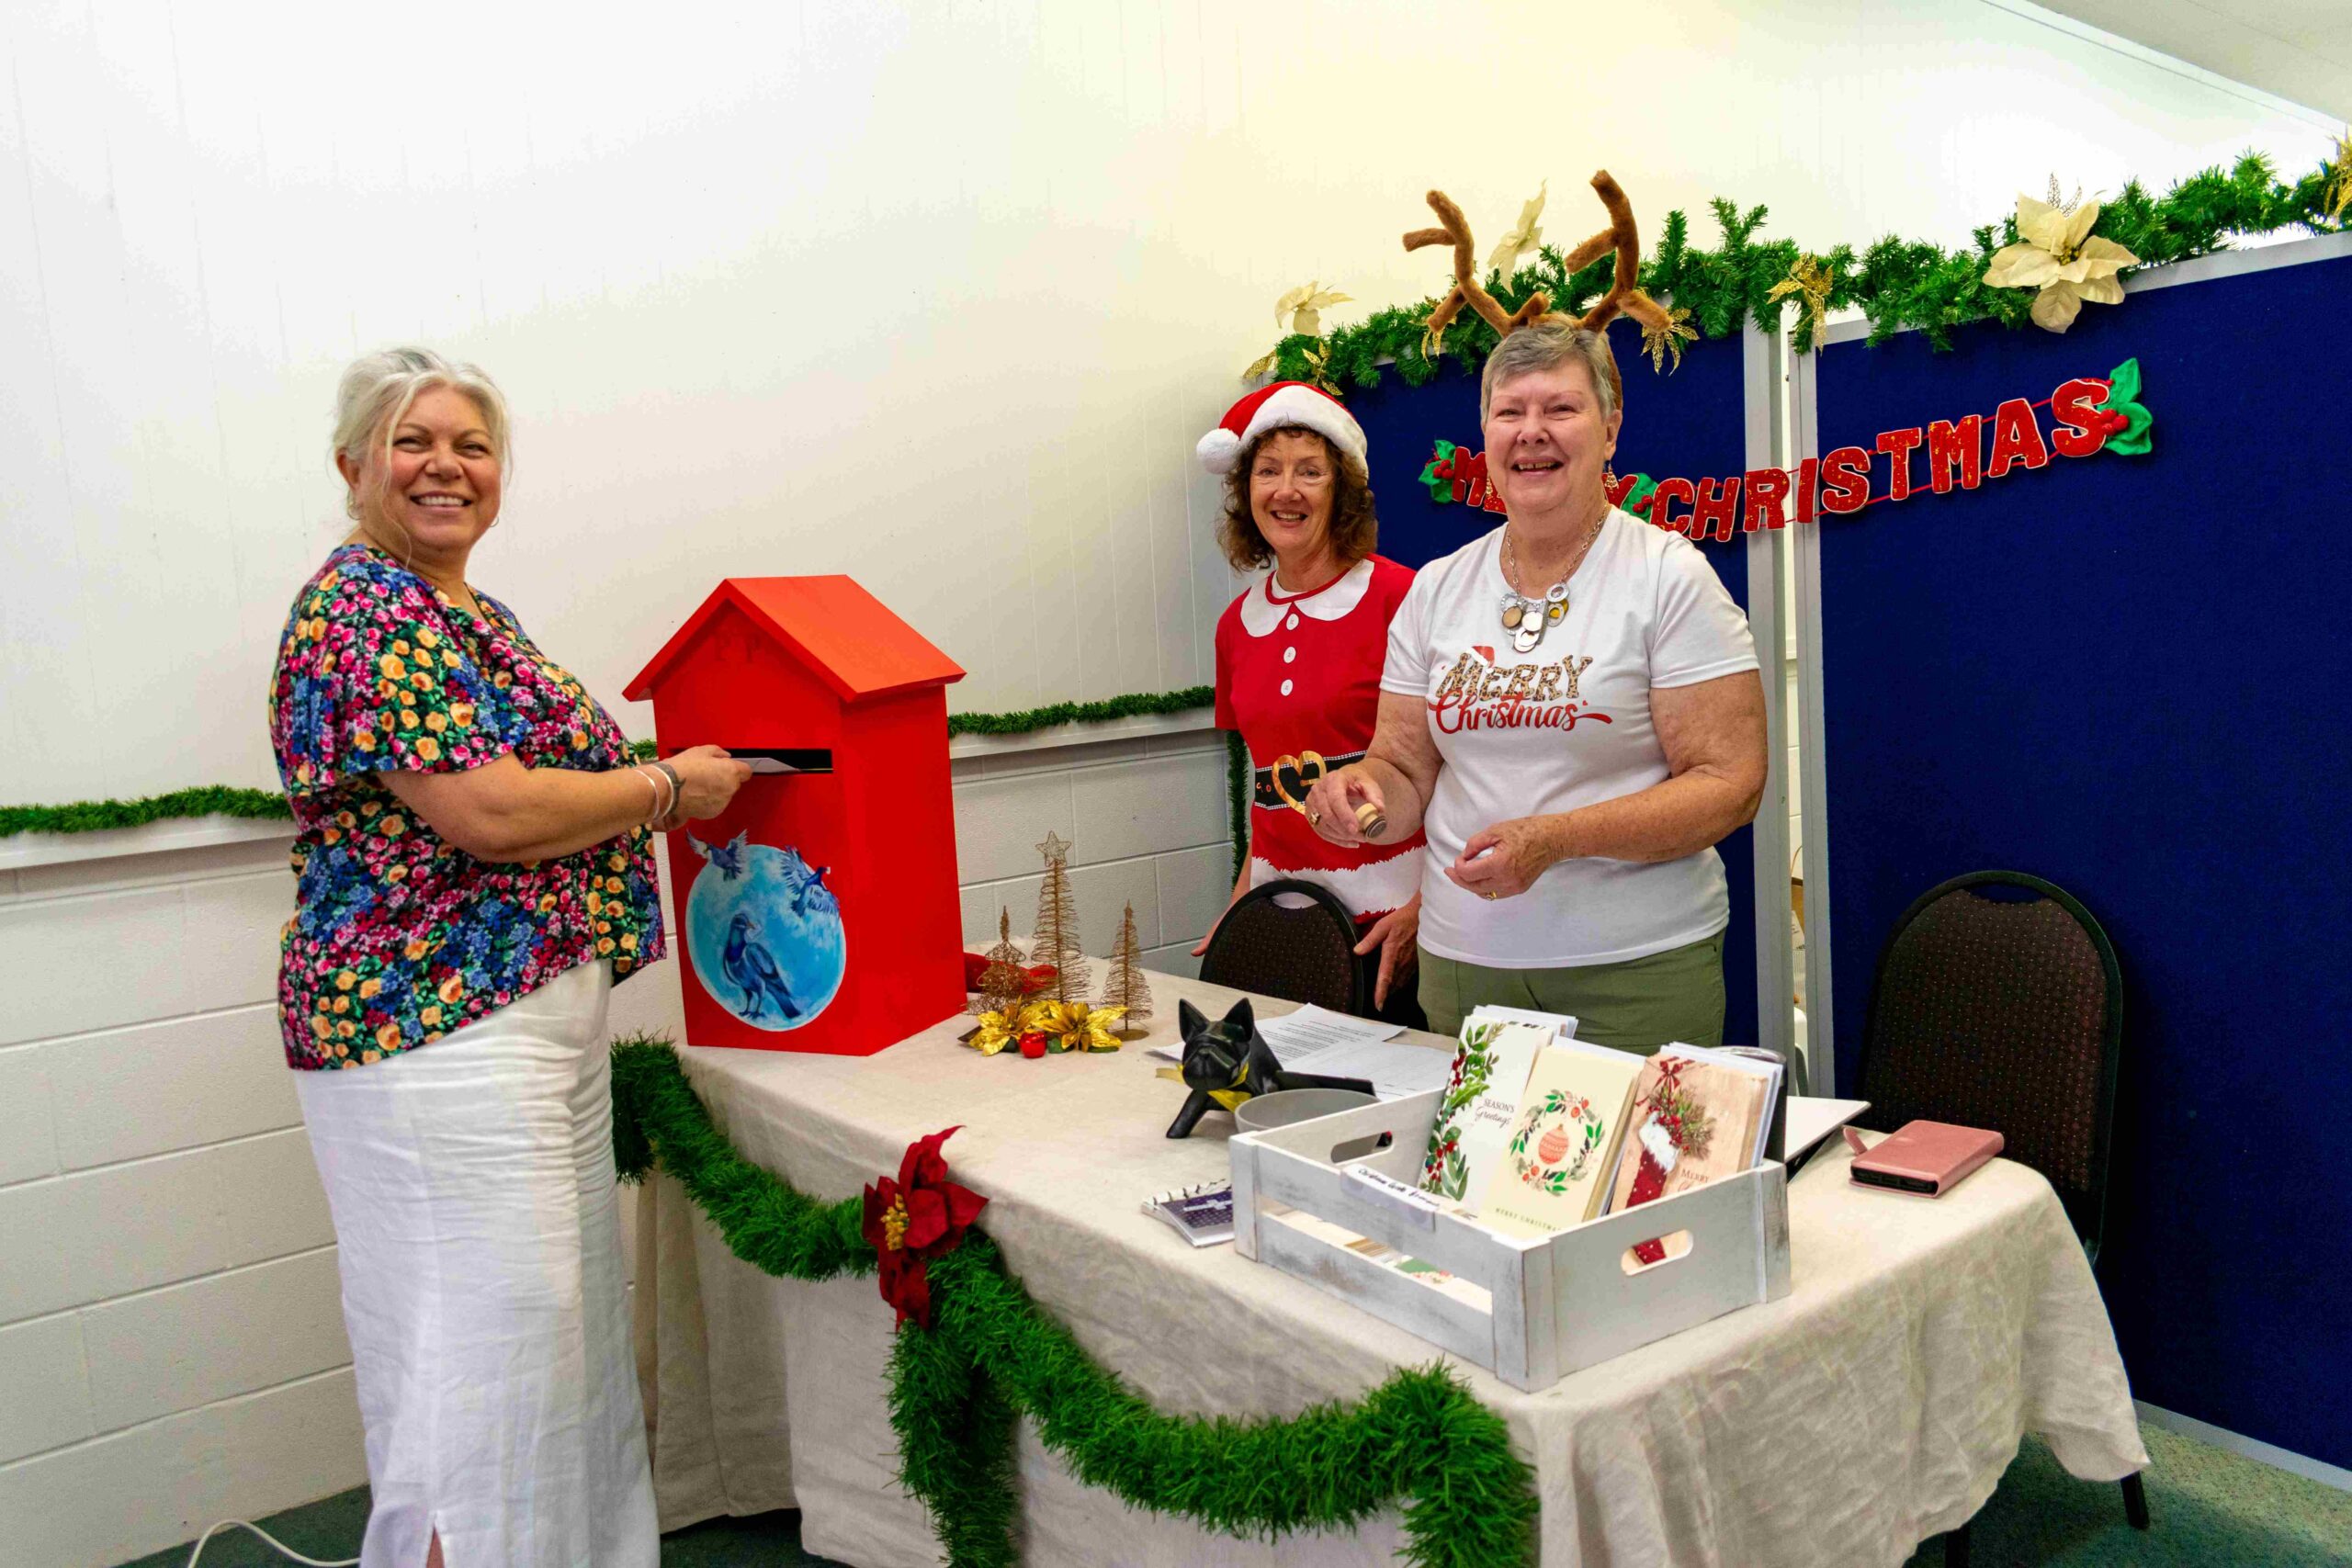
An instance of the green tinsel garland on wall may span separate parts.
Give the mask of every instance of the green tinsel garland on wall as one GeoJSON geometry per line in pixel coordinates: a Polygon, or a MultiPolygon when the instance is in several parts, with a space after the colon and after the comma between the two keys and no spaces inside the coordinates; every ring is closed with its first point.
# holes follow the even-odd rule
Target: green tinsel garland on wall
{"type": "MultiPolygon", "coordinates": [[[[978,1231],[929,1269],[934,1326],[899,1329],[886,1375],[903,1483],[927,1508],[953,1568],[1007,1568],[1018,1561],[1013,1438],[1019,1417],[1031,1418],[1044,1444],[1088,1484],[1110,1489],[1130,1506],[1182,1517],[1209,1530],[1263,1538],[1351,1526],[1382,1508],[1402,1503],[1407,1562],[1419,1568],[1494,1568],[1532,1561],[1537,1503],[1530,1467],[1512,1450],[1506,1424],[1441,1368],[1400,1371],[1352,1405],[1318,1404],[1290,1419],[1165,1416],[1103,1369],[1031,1298],[978,1231]]],[[[612,1055],[615,1153],[623,1179],[639,1180],[656,1164],[679,1182],[738,1258],[772,1275],[805,1280],[873,1273],[876,1258],[861,1235],[861,1199],[820,1203],[744,1159],[714,1126],[665,1042],[641,1036],[616,1043],[612,1055]]]]}
{"type": "MultiPolygon", "coordinates": [[[[1656,255],[1639,267],[1639,285],[1657,300],[1690,312],[1689,323],[1709,339],[1732,335],[1751,317],[1769,328],[1780,321],[1782,303],[1769,297],[1803,257],[1813,256],[1830,278],[1828,309],[1858,308],[1870,320],[1873,344],[1906,328],[1920,330],[1938,349],[1950,348],[1952,328],[1987,318],[2015,328],[2027,324],[2035,290],[1991,287],[1981,281],[1995,252],[2018,239],[2013,214],[1973,231],[1973,246],[1950,252],[1934,243],[1887,236],[1859,254],[1847,244],[1815,253],[1790,241],[1756,239],[1769,209],[1711,202],[1723,243],[1712,251],[1692,244],[1686,214],[1669,211],[1659,231],[1656,255]]],[[[2151,267],[2225,249],[2231,235],[2264,235],[2296,227],[2321,235],[2346,228],[2332,213],[2340,170],[2332,161],[2287,185],[2262,154],[2248,152],[2231,168],[2200,171],[2157,198],[2135,180],[2105,203],[2092,232],[2117,242],[2151,267]]],[[[1422,355],[1423,326],[1434,299],[1377,311],[1363,322],[1332,330],[1326,337],[1293,333],[1274,349],[1271,377],[1370,388],[1380,385],[1385,360],[1411,386],[1429,381],[1445,358],[1475,372],[1498,340],[1492,326],[1467,311],[1448,329],[1438,362],[1422,355]]],[[[1606,255],[1570,276],[1558,249],[1546,245],[1508,281],[1489,271],[1485,286],[1510,311],[1540,288],[1556,310],[1579,314],[1610,286],[1613,259],[1606,255]]],[[[1812,349],[1812,321],[1800,311],[1792,336],[1800,353],[1812,349]]]]}
{"type": "MultiPolygon", "coordinates": [[[[167,819],[219,815],[246,818],[291,820],[291,812],[285,796],[277,792],[226,786],[198,786],[155,796],[52,806],[0,807],[0,840],[28,832],[73,833],[135,828],[167,819]]],[[[1000,735],[1027,733],[1062,724],[1102,722],[1134,716],[1171,714],[1209,706],[1214,703],[1214,688],[1202,686],[1163,693],[1134,694],[1087,703],[1061,703],[1030,710],[993,714],[949,714],[948,736],[967,734],[1000,735]]],[[[641,761],[657,755],[654,741],[642,739],[631,742],[632,753],[641,761]]]]}

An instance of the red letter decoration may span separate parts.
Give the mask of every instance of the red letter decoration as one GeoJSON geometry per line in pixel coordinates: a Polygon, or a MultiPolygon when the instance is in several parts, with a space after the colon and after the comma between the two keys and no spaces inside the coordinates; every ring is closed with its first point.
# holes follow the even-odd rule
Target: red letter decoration
{"type": "Polygon", "coordinates": [[[1800,463],[1797,496],[1797,520],[1801,525],[1815,522],[1818,492],[1819,460],[1813,457],[1805,457],[1800,463]]]}
{"type": "Polygon", "coordinates": [[[1923,434],[1919,428],[1912,428],[1884,432],[1877,438],[1874,450],[1892,458],[1889,499],[1899,502],[1907,498],[1912,491],[1909,454],[1922,443],[1923,434]]]}
{"type": "Polygon", "coordinates": [[[1843,514],[1858,511],[1868,502],[1870,455],[1859,446],[1845,446],[1835,450],[1823,459],[1819,472],[1822,491],[1821,505],[1826,512],[1843,514]]]}
{"type": "Polygon", "coordinates": [[[2029,469],[2038,468],[2049,462],[2049,455],[2030,403],[2020,398],[2005,400],[1996,410],[1991,454],[1985,469],[1989,478],[2001,479],[2015,463],[2022,461],[2029,469]]]}
{"type": "Polygon", "coordinates": [[[1697,536],[1691,517],[1670,518],[1668,508],[1671,502],[1678,498],[1687,504],[1695,501],[1695,490],[1689,479],[1669,477],[1657,482],[1649,516],[1652,524],[1671,531],[1697,536]]]}
{"type": "Polygon", "coordinates": [[[1958,422],[1933,421],[1928,428],[1927,441],[1930,482],[1934,494],[1947,494],[1953,487],[1953,468],[1957,465],[1959,485],[1964,489],[1977,489],[1982,479],[1983,421],[1980,415],[1970,413],[1958,422]]]}
{"type": "Polygon", "coordinates": [[[1719,540],[1728,541],[1735,533],[1741,479],[1735,477],[1720,479],[1702,479],[1698,483],[1689,536],[1695,540],[1712,536],[1719,540]]]}
{"type": "Polygon", "coordinates": [[[1771,468],[1749,470],[1746,477],[1746,504],[1743,514],[1743,531],[1753,532],[1759,528],[1779,529],[1786,525],[1783,503],[1788,492],[1790,480],[1786,471],[1771,468]]]}
{"type": "Polygon", "coordinates": [[[2108,395],[2109,386],[2096,380],[2077,378],[2065,382],[2052,394],[2052,406],[2056,425],[2049,439],[2059,454],[2073,458],[2094,456],[2108,443],[2110,423],[2096,411],[2108,395]]]}

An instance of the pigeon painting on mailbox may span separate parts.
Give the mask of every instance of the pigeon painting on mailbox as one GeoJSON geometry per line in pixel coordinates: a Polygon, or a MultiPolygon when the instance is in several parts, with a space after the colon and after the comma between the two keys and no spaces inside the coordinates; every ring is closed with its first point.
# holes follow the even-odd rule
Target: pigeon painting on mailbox
{"type": "Polygon", "coordinates": [[[846,938],[838,903],[822,880],[828,868],[811,867],[795,848],[747,843],[747,831],[722,845],[707,844],[689,831],[687,843],[717,874],[698,874],[680,922],[700,986],[740,1021],[771,1032],[795,1029],[816,1020],[838,993],[845,972],[846,938]]]}
{"type": "Polygon", "coordinates": [[[725,579],[626,691],[630,700],[652,700],[661,751],[716,743],[755,768],[724,815],[668,835],[671,908],[683,958],[687,1043],[866,1055],[959,1011],[965,1002],[944,688],[964,672],[849,577],[725,579]]]}

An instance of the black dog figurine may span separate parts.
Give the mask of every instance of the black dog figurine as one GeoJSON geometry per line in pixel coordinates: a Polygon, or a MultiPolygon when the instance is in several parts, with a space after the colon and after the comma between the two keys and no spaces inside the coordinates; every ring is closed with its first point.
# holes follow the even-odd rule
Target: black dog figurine
{"type": "Polygon", "coordinates": [[[1230,1111],[1247,1098],[1290,1089],[1326,1088],[1374,1093],[1366,1080],[1285,1071],[1256,1028],[1250,1001],[1244,998],[1222,1020],[1213,1022],[1188,1001],[1180,1001],[1179,1021],[1184,1047],[1180,1076],[1192,1093],[1166,1134],[1170,1138],[1188,1137],[1204,1113],[1216,1106],[1230,1111]]]}

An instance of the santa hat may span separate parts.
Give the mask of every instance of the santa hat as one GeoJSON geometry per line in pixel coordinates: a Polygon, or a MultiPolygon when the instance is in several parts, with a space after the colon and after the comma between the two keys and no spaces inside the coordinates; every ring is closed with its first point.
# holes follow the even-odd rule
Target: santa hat
{"type": "Polygon", "coordinates": [[[1204,467],[1212,474],[1224,475],[1233,468],[1245,446],[1269,430],[1298,426],[1323,435],[1340,454],[1361,464],[1366,460],[1366,442],[1361,426],[1336,399],[1306,382],[1284,381],[1272,384],[1243,396],[1198,443],[1197,451],[1204,467]]]}

